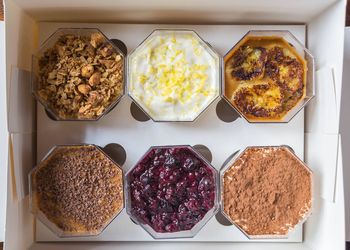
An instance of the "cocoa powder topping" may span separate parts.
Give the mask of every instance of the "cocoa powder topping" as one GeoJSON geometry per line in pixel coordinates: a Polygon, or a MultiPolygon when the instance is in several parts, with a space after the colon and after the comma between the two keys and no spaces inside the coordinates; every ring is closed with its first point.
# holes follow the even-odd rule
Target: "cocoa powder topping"
{"type": "Polygon", "coordinates": [[[311,205],[311,173],[288,149],[281,147],[256,147],[252,148],[248,148],[230,168],[224,173],[223,198],[224,211],[229,218],[249,235],[253,236],[270,235],[286,235],[298,222],[304,218],[310,209],[311,205]]]}

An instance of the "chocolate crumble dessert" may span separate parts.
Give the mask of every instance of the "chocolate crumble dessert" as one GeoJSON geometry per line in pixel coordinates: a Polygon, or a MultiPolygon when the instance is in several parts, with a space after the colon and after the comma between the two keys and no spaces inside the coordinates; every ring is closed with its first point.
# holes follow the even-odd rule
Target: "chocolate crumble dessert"
{"type": "Polygon", "coordinates": [[[124,205],[123,196],[123,177],[122,170],[96,147],[92,145],[84,146],[57,146],[51,153],[36,169],[31,176],[32,179],[33,197],[34,206],[45,215],[47,219],[57,226],[66,236],[83,235],[94,235],[99,234],[116,215],[122,210],[124,205]]]}
{"type": "Polygon", "coordinates": [[[222,195],[224,212],[228,218],[249,236],[254,237],[286,236],[295,226],[307,216],[311,208],[311,197],[312,173],[290,150],[284,147],[252,147],[245,150],[237,160],[225,172],[223,176],[223,191],[222,195]]]}

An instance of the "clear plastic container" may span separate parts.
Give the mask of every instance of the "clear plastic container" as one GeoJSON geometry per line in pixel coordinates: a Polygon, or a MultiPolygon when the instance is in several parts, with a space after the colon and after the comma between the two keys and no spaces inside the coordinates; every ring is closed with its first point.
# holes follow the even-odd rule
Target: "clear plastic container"
{"type": "MultiPolygon", "coordinates": [[[[292,148],[286,145],[280,146],[253,146],[245,148],[243,151],[237,151],[230,155],[223,165],[220,171],[220,192],[221,190],[220,198],[220,209],[222,214],[234,225],[243,233],[250,239],[283,239],[288,238],[289,233],[293,231],[297,227],[302,225],[307,219],[311,215],[313,198],[313,174],[311,169],[301,160],[296,156],[292,148]],[[310,191],[311,195],[310,200],[310,205],[307,210],[303,214],[299,220],[298,223],[290,227],[286,234],[264,234],[254,235],[250,234],[244,229],[243,225],[240,225],[233,220],[225,211],[225,202],[224,195],[225,197],[224,186],[224,176],[226,172],[234,167],[235,163],[240,161],[242,156],[246,151],[252,149],[284,149],[287,154],[297,160],[298,163],[300,163],[299,167],[305,170],[310,173],[310,191]]],[[[272,150],[271,154],[275,153],[272,150]]],[[[281,227],[285,225],[284,223],[281,227]]]]}
{"type": "MultiPolygon", "coordinates": [[[[193,147],[186,145],[179,145],[175,146],[155,146],[150,148],[137,163],[134,167],[129,170],[126,175],[125,187],[126,203],[126,211],[132,220],[143,228],[148,233],[155,239],[187,238],[194,237],[209,220],[218,212],[219,208],[219,202],[218,198],[219,190],[219,185],[218,172],[201,154],[197,153],[193,147]],[[210,169],[212,175],[214,180],[214,189],[213,207],[206,212],[202,219],[197,222],[191,229],[187,230],[182,230],[174,232],[157,232],[151,225],[134,215],[132,211],[133,206],[132,202],[131,193],[132,175],[134,171],[139,165],[143,160],[149,157],[150,153],[153,154],[155,150],[161,150],[164,149],[184,149],[186,150],[198,158],[204,166],[210,169]]],[[[156,184],[159,185],[160,176],[156,184]]],[[[146,168],[147,170],[150,168],[146,168]]]]}
{"type": "MultiPolygon", "coordinates": [[[[125,54],[113,43],[98,29],[94,28],[60,28],[51,35],[40,47],[36,53],[32,56],[32,74],[31,78],[32,88],[32,92],[38,102],[42,104],[49,115],[53,120],[73,121],[77,120],[82,121],[94,121],[98,120],[112,110],[119,102],[121,98],[125,93],[125,77],[125,54]],[[43,80],[40,80],[40,73],[43,67],[40,67],[40,59],[44,56],[47,51],[55,48],[56,44],[63,36],[70,35],[78,37],[85,37],[90,38],[92,34],[98,34],[100,41],[96,46],[96,50],[95,54],[98,54],[97,49],[108,46],[111,46],[111,52],[121,56],[122,69],[121,80],[112,79],[117,85],[121,81],[122,86],[120,96],[119,94],[112,98],[105,107],[104,111],[102,113],[98,112],[92,117],[85,117],[82,115],[78,116],[78,112],[68,114],[60,108],[54,107],[51,100],[45,100],[44,95],[40,94],[40,90],[44,89],[44,86],[49,85],[46,78],[45,80],[46,84],[42,84],[43,80]]],[[[102,73],[99,77],[99,83],[90,84],[90,79],[88,74],[85,79],[81,74],[77,76],[81,81],[81,85],[86,85],[91,91],[95,90],[96,86],[104,86],[104,83],[100,82],[104,77],[102,73]]],[[[85,64],[92,64],[95,68],[94,74],[96,71],[96,67],[104,67],[108,68],[110,66],[104,66],[97,59],[97,62],[87,63],[85,64]]],[[[77,83],[75,87],[74,93],[80,93],[83,97],[85,92],[81,92],[77,83]]],[[[56,92],[58,92],[59,85],[52,84],[56,87],[56,92]]],[[[90,50],[92,47],[89,45],[83,49],[84,51],[90,46],[90,50]]],[[[84,55],[85,59],[89,59],[90,58],[84,55]]],[[[67,78],[62,82],[67,83],[67,78]]],[[[108,96],[107,92],[102,97],[108,96]]],[[[108,56],[100,58],[103,59],[108,58],[108,56]]],[[[72,80],[73,75],[69,74],[72,80]]]]}
{"type": "Polygon", "coordinates": [[[173,122],[177,121],[186,122],[194,121],[198,116],[204,112],[207,108],[220,94],[220,83],[221,79],[220,72],[221,60],[219,55],[193,30],[174,29],[159,29],[153,31],[128,57],[128,94],[132,99],[144,112],[148,116],[155,122],[173,122]]]}
{"type": "MultiPolygon", "coordinates": [[[[301,110],[302,110],[315,95],[315,65],[314,58],[309,50],[290,32],[286,30],[254,30],[248,32],[244,37],[227,52],[223,59],[224,59],[222,70],[223,71],[222,92],[222,98],[227,101],[228,104],[239,113],[241,117],[245,118],[249,123],[287,123],[301,110]],[[246,114],[230,99],[237,88],[235,86],[233,91],[229,90],[227,85],[229,81],[226,75],[226,68],[229,67],[228,62],[237,49],[243,45],[252,38],[270,38],[268,37],[281,38],[287,42],[288,46],[294,49],[299,57],[304,59],[307,71],[305,78],[304,96],[288,111],[283,113],[282,117],[275,118],[267,117],[259,117],[246,114]]],[[[248,81],[254,81],[253,79],[248,81]]]]}
{"type": "MultiPolygon", "coordinates": [[[[117,164],[98,147],[98,146],[90,144],[80,144],[78,145],[59,145],[52,148],[47,154],[29,174],[30,209],[34,216],[44,224],[59,237],[95,236],[101,234],[106,227],[120,214],[124,207],[124,195],[123,172],[120,166],[117,164]],[[117,204],[113,209],[111,214],[106,216],[103,222],[100,222],[101,226],[99,228],[92,230],[82,230],[82,222],[74,221],[74,217],[61,219],[57,219],[56,214],[61,212],[58,210],[49,215],[47,210],[42,208],[46,206],[51,207],[50,211],[58,209],[53,202],[49,202],[42,197],[47,197],[47,193],[45,195],[40,193],[38,181],[38,171],[47,168],[49,163],[57,160],[54,155],[58,155],[58,159],[62,159],[62,155],[68,155],[64,153],[78,148],[83,148],[88,149],[97,153],[104,159],[110,162],[113,167],[117,168],[118,179],[121,183],[117,185],[121,185],[118,200],[122,204],[117,204]],[[64,225],[69,228],[69,225],[80,225],[75,228],[71,227],[71,229],[64,230],[64,225]]],[[[63,196],[59,198],[56,197],[52,200],[60,200],[56,203],[59,203],[63,196]]],[[[46,189],[53,190],[48,188],[45,184],[40,184],[46,187],[45,191],[48,192],[46,189]]],[[[50,181],[55,181],[54,177],[50,176],[50,181]]],[[[93,176],[84,176],[84,178],[94,178],[93,176]]],[[[77,207],[72,206],[72,209],[81,210],[77,207]]],[[[102,197],[101,203],[107,197],[102,197]]],[[[93,187],[84,187],[93,189],[97,186],[93,187]]],[[[106,167],[101,165],[100,164],[100,168],[106,167]]],[[[65,199],[67,199],[67,195],[64,195],[65,199]]],[[[74,183],[74,185],[79,185],[78,183],[74,183]]],[[[83,154],[79,157],[83,158],[83,154]]],[[[71,179],[70,175],[67,179],[71,179]]],[[[92,205],[89,209],[93,209],[92,205]]],[[[96,183],[99,185],[102,183],[96,183]]]]}

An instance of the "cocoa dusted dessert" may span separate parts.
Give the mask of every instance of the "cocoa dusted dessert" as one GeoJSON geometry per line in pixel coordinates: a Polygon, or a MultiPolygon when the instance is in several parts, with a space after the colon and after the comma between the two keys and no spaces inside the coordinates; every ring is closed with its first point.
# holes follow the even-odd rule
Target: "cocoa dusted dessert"
{"type": "Polygon", "coordinates": [[[148,152],[127,175],[130,195],[130,213],[139,223],[149,225],[156,233],[172,233],[181,231],[190,230],[203,219],[206,214],[217,205],[217,186],[216,179],[217,173],[215,169],[206,162],[196,153],[190,147],[184,146],[176,146],[174,147],[153,147],[148,152]]]}
{"type": "Polygon", "coordinates": [[[224,57],[225,67],[225,96],[232,105],[250,121],[279,121],[302,100],[306,92],[306,83],[307,67],[305,59],[299,55],[295,48],[282,37],[274,36],[246,36],[224,57]]]}
{"type": "Polygon", "coordinates": [[[108,224],[124,207],[123,192],[123,177],[122,170],[99,149],[93,145],[86,145],[82,146],[57,146],[49,155],[49,156],[36,167],[31,174],[32,202],[32,206],[36,208],[37,212],[43,213],[48,221],[54,224],[60,232],[60,236],[96,235],[100,233],[108,224]]]}
{"type": "Polygon", "coordinates": [[[312,200],[312,172],[287,147],[249,147],[232,163],[228,165],[222,176],[223,186],[222,192],[223,212],[229,219],[251,238],[285,237],[297,224],[305,219],[311,210],[312,200]]]}
{"type": "Polygon", "coordinates": [[[124,57],[108,40],[104,35],[96,30],[84,35],[79,34],[80,30],[70,29],[71,33],[63,34],[58,37],[56,42],[50,47],[42,49],[42,53],[38,59],[37,65],[34,69],[38,68],[37,77],[35,81],[36,86],[34,92],[38,99],[48,107],[59,120],[95,120],[100,117],[124,94],[124,57]]]}

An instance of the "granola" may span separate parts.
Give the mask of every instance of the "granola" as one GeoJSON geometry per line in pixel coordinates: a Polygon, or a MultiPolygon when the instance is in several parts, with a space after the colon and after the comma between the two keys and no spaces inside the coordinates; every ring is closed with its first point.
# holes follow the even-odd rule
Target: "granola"
{"type": "Polygon", "coordinates": [[[102,34],[97,32],[87,36],[81,36],[70,34],[62,35],[54,45],[54,46],[46,50],[43,55],[39,60],[39,74],[37,95],[57,114],[60,119],[95,119],[102,115],[109,106],[123,94],[124,84],[124,63],[123,56],[115,50],[102,34]]]}

